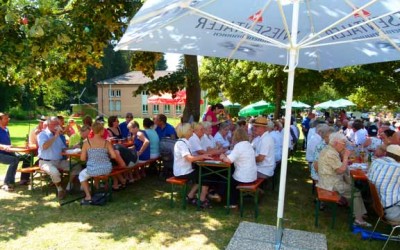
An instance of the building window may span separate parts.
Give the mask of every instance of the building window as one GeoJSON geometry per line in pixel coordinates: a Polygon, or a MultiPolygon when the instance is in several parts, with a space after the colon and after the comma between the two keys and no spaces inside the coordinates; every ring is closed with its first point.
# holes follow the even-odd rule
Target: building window
{"type": "Polygon", "coordinates": [[[142,91],[141,94],[142,96],[146,96],[150,95],[149,91],[142,91]]]}
{"type": "Polygon", "coordinates": [[[164,114],[170,114],[170,105],[164,105],[164,114]]]}
{"type": "Polygon", "coordinates": [[[176,114],[182,114],[182,106],[178,104],[177,106],[176,104],[176,114]]]}
{"type": "Polygon", "coordinates": [[[121,111],[121,101],[120,100],[116,100],[115,103],[115,110],[117,111],[121,111]]]}
{"type": "Polygon", "coordinates": [[[143,104],[142,107],[142,113],[144,114],[148,114],[148,105],[147,104],[143,104]]]}
{"type": "Polygon", "coordinates": [[[110,89],[109,92],[109,97],[121,97],[121,90],[119,89],[110,89]]]}
{"type": "Polygon", "coordinates": [[[153,114],[158,114],[159,112],[159,105],[153,105],[153,114]]]}
{"type": "Polygon", "coordinates": [[[119,100],[110,100],[109,103],[109,111],[121,111],[121,101],[119,100]]]}
{"type": "Polygon", "coordinates": [[[111,101],[110,99],[109,104],[109,111],[114,111],[115,109],[114,105],[114,101],[111,101]]]}

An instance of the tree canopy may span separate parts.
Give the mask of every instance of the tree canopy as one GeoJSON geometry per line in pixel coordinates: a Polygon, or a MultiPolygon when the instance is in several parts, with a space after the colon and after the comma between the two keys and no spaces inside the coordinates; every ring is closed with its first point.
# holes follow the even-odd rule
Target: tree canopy
{"type": "Polygon", "coordinates": [[[115,0],[111,1],[87,0],[72,0],[68,1],[50,0],[39,0],[33,1],[23,0],[3,1],[0,10],[0,57],[2,61],[0,65],[0,81],[10,85],[30,83],[34,85],[44,82],[50,83],[60,79],[76,82],[82,82],[86,80],[86,70],[88,66],[100,67],[104,49],[110,41],[116,41],[121,37],[127,24],[127,19],[133,15],[143,4],[139,1],[115,0]]]}

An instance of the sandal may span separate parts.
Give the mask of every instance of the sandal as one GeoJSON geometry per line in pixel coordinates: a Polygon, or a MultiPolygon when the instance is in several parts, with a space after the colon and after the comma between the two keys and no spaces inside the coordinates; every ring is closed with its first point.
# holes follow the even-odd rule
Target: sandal
{"type": "Polygon", "coordinates": [[[353,224],[357,226],[367,227],[371,227],[373,226],[369,223],[365,221],[360,221],[356,219],[355,219],[353,224]]]}
{"type": "Polygon", "coordinates": [[[207,199],[203,201],[201,201],[201,203],[200,208],[204,209],[208,209],[212,208],[212,207],[209,201],[207,199]]]}
{"type": "Polygon", "coordinates": [[[93,200],[90,200],[82,199],[80,203],[80,205],[91,205],[92,201],[93,200]]]}
{"type": "Polygon", "coordinates": [[[186,195],[186,200],[188,204],[195,205],[197,205],[197,198],[196,197],[192,198],[191,198],[187,196],[186,195]]]}

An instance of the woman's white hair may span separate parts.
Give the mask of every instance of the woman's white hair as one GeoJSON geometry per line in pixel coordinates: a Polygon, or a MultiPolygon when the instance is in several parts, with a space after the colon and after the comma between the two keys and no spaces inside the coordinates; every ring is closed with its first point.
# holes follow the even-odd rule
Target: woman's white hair
{"type": "Polygon", "coordinates": [[[329,144],[332,145],[336,142],[338,142],[345,141],[346,139],[345,135],[339,132],[336,132],[332,133],[329,137],[329,144]]]}

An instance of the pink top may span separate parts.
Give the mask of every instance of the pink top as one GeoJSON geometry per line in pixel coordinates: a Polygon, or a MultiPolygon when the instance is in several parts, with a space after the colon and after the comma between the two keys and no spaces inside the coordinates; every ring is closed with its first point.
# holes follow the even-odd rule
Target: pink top
{"type": "MultiPolygon", "coordinates": [[[[214,112],[210,109],[206,112],[206,114],[204,120],[205,121],[207,121],[207,118],[210,117],[211,117],[211,122],[213,122],[213,123],[218,121],[217,117],[214,112]]],[[[218,131],[219,130],[217,125],[212,125],[212,136],[216,136],[215,135],[218,131]]]]}

